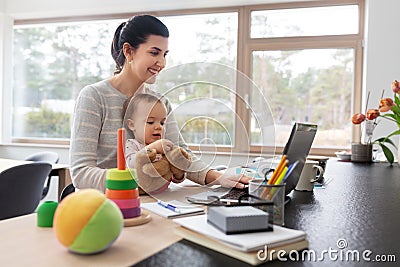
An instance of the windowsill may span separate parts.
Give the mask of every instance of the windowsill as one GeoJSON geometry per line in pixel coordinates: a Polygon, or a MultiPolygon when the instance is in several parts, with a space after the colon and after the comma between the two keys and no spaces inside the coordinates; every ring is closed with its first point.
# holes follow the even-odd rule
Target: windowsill
{"type": "MultiPolygon", "coordinates": [[[[198,156],[203,154],[208,156],[211,155],[228,156],[251,157],[251,158],[256,157],[269,157],[274,155],[270,153],[261,153],[257,151],[246,152],[218,151],[198,151],[192,148],[191,149],[194,154],[198,156]]],[[[17,147],[21,148],[24,147],[33,148],[64,149],[69,150],[70,147],[69,144],[60,144],[38,143],[0,143],[0,147],[17,147]]],[[[338,148],[311,148],[310,155],[329,156],[335,156],[334,152],[338,151],[338,148]]],[[[275,154],[275,156],[281,155],[281,150],[283,149],[278,149],[275,154]]]]}
{"type": "Polygon", "coordinates": [[[1,143],[0,146],[17,147],[31,147],[38,148],[36,147],[45,148],[54,148],[69,149],[69,145],[63,144],[51,144],[41,143],[43,144],[35,143],[1,143]]]}

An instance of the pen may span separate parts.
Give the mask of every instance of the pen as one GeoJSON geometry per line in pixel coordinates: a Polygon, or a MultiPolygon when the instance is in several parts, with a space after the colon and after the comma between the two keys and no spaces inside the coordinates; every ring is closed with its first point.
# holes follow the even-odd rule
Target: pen
{"type": "Polygon", "coordinates": [[[297,161],[290,165],[286,173],[284,178],[283,179],[281,183],[283,183],[281,184],[285,183],[286,179],[288,179],[288,178],[297,166],[299,162],[298,159],[297,161]]]}
{"type": "Polygon", "coordinates": [[[157,204],[163,207],[168,209],[177,213],[180,213],[180,210],[176,207],[170,204],[160,200],[159,199],[157,203],[159,203],[157,204]]]}

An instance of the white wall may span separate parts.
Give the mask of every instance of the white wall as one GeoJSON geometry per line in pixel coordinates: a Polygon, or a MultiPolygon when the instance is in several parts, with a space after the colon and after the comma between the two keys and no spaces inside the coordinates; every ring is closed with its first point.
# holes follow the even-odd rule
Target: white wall
{"type": "MultiPolygon", "coordinates": [[[[400,81],[400,68],[399,66],[400,52],[399,46],[400,40],[399,28],[400,24],[399,20],[400,0],[367,0],[367,10],[366,35],[366,43],[364,69],[364,88],[365,92],[370,91],[371,93],[369,104],[369,108],[377,108],[379,104],[379,100],[382,93],[382,89],[385,89],[385,97],[393,97],[393,93],[391,89],[391,82],[396,79],[400,81]]],[[[394,123],[386,121],[382,121],[374,133],[374,137],[386,136],[397,127],[394,123]]],[[[398,137],[392,139],[397,143],[398,137]]]]}
{"type": "MultiPolygon", "coordinates": [[[[117,0],[70,0],[66,1],[44,0],[6,0],[6,12],[17,19],[28,18],[69,16],[90,15],[95,15],[108,13],[119,13],[168,10],[198,8],[215,7],[253,4],[282,2],[282,0],[201,0],[117,0]]],[[[287,0],[284,2],[299,2],[302,0],[287,0]]]]}
{"type": "MultiPolygon", "coordinates": [[[[13,30],[6,28],[2,22],[8,22],[12,18],[20,19],[25,18],[77,15],[98,14],[114,12],[136,12],[146,10],[163,10],[170,9],[219,6],[224,5],[234,5],[277,2],[278,1],[258,0],[247,1],[241,0],[204,0],[200,1],[178,0],[145,0],[121,0],[117,1],[111,0],[71,0],[67,1],[39,0],[32,1],[26,0],[6,0],[6,2],[0,0],[0,67],[6,66],[2,59],[4,46],[3,41],[4,34],[8,34],[13,30]],[[7,14],[1,15],[2,9],[7,14]]],[[[393,96],[390,89],[391,81],[395,79],[400,79],[400,69],[398,65],[400,54],[398,47],[400,42],[400,36],[398,32],[398,10],[400,10],[400,0],[367,0],[366,43],[364,67],[364,80],[363,89],[371,91],[370,107],[377,103],[383,88],[387,89],[384,95],[393,96]]],[[[0,157],[23,158],[28,154],[43,149],[36,146],[30,147],[14,145],[2,145],[0,149],[0,157]]],[[[68,148],[45,147],[45,149],[53,150],[61,154],[61,162],[68,163],[68,148]]],[[[375,130],[378,136],[387,134],[395,126],[390,123],[384,123],[375,130]]],[[[2,79],[2,70],[0,76],[0,83],[3,88],[9,88],[2,79]]],[[[225,157],[221,157],[217,164],[224,164],[228,162],[225,157]]],[[[242,157],[231,159],[239,163],[242,157]]],[[[8,89],[2,89],[6,94],[8,89]]]]}

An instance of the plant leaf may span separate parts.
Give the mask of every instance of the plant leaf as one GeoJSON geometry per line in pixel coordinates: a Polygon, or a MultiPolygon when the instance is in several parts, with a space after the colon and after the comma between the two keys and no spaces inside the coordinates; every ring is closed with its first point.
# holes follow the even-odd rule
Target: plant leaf
{"type": "Polygon", "coordinates": [[[392,109],[393,113],[399,116],[400,114],[400,107],[396,105],[393,105],[391,109],[392,109]]]}
{"type": "Polygon", "coordinates": [[[393,141],[387,137],[384,137],[376,139],[373,143],[381,145],[381,144],[388,143],[392,145],[393,147],[397,149],[397,147],[393,141]]]}
{"type": "Polygon", "coordinates": [[[380,147],[381,145],[382,151],[383,151],[386,158],[390,164],[391,165],[393,164],[394,160],[394,156],[390,149],[385,145],[383,143],[379,143],[380,147]]]}
{"type": "Polygon", "coordinates": [[[394,100],[398,107],[400,104],[400,100],[396,93],[394,95],[394,100]]]}
{"type": "Polygon", "coordinates": [[[395,119],[396,119],[395,115],[390,113],[386,114],[380,116],[382,117],[389,117],[395,119]]]}
{"type": "Polygon", "coordinates": [[[400,129],[398,130],[397,130],[388,135],[386,138],[389,139],[391,136],[398,135],[400,134],[400,129]]]}

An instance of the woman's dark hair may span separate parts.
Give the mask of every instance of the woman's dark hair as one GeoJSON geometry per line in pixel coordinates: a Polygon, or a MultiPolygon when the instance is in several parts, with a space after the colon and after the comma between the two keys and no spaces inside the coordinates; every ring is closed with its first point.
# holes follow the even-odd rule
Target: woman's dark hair
{"type": "Polygon", "coordinates": [[[127,42],[130,44],[133,49],[137,49],[140,44],[145,43],[150,35],[156,35],[168,38],[169,37],[169,33],[168,29],[160,20],[153,16],[149,15],[139,15],[131,18],[126,22],[121,23],[116,30],[114,36],[111,47],[111,53],[113,58],[116,63],[116,69],[114,74],[120,73],[125,62],[125,56],[123,52],[123,44],[127,42]]]}

